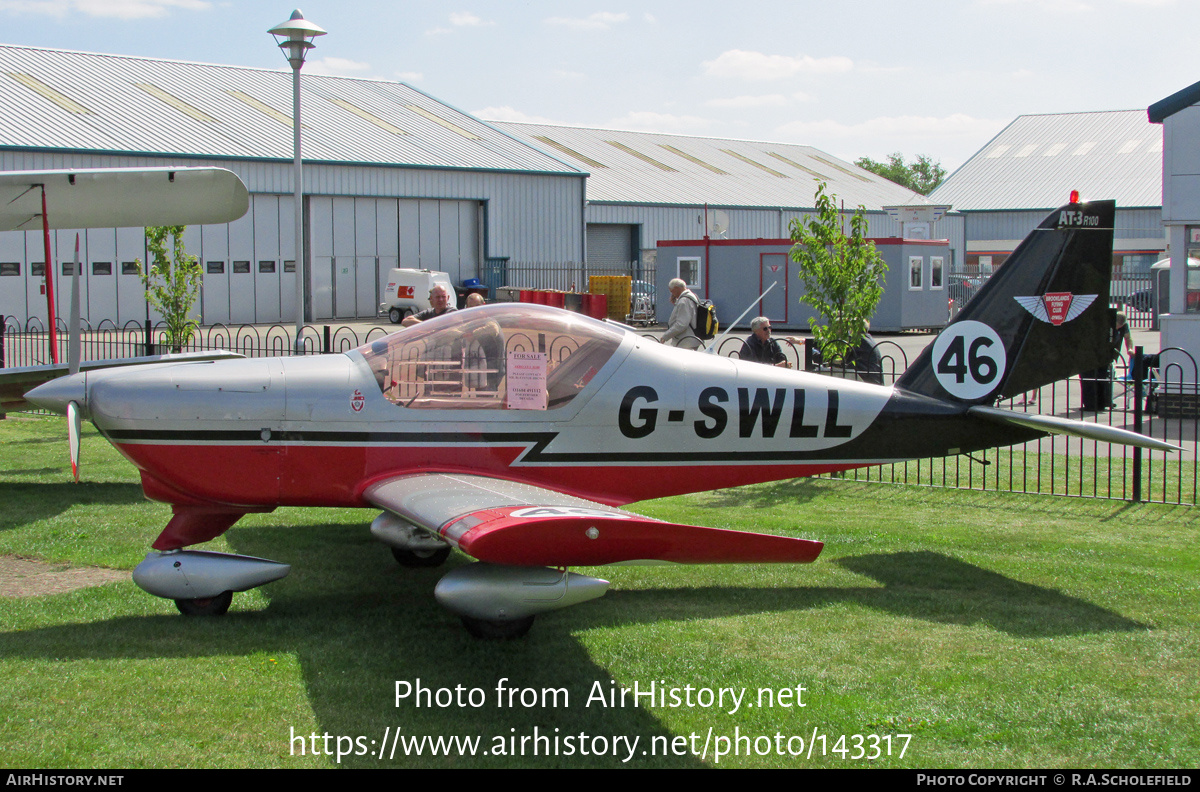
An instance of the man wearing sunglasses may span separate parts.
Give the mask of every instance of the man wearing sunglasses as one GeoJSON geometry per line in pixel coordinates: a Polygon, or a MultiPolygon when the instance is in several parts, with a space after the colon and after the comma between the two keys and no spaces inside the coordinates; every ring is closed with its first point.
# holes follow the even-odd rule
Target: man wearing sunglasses
{"type": "Polygon", "coordinates": [[[768,317],[760,316],[752,320],[751,325],[752,334],[745,340],[739,354],[740,359],[786,368],[792,367],[777,342],[771,336],[772,329],[768,317]]]}

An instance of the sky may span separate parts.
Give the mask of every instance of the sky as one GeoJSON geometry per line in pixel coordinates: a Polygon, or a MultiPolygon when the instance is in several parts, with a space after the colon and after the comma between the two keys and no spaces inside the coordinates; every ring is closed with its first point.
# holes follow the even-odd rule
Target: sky
{"type": "MultiPolygon", "coordinates": [[[[827,0],[662,1],[574,0],[396,2],[304,0],[304,17],[329,31],[317,40],[304,72],[406,82],[447,104],[481,118],[813,145],[843,159],[930,156],[951,173],[1020,114],[1144,109],[1200,79],[1195,40],[1200,27],[1198,0],[827,0]]],[[[294,6],[252,0],[0,0],[0,43],[285,70],[287,62],[266,31],[289,18],[294,6]]]]}

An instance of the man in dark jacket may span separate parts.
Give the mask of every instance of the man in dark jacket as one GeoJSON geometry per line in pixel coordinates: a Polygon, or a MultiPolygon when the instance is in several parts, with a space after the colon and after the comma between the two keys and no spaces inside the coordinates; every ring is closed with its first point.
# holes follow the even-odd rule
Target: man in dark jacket
{"type": "Polygon", "coordinates": [[[752,334],[745,340],[739,354],[740,360],[747,360],[785,368],[791,368],[791,363],[787,360],[778,343],[771,336],[772,329],[768,317],[761,316],[752,320],[751,325],[752,334]]]}

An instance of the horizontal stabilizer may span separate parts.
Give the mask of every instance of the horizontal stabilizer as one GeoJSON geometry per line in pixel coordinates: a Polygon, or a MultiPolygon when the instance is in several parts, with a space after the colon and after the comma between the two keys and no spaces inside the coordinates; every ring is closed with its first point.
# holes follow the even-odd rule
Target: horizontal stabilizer
{"type": "Polygon", "coordinates": [[[1121,428],[1054,416],[1020,412],[985,406],[975,406],[968,409],[968,414],[999,424],[1014,425],[1052,434],[1064,434],[1099,441],[1165,451],[1180,451],[1180,447],[1121,428]]]}

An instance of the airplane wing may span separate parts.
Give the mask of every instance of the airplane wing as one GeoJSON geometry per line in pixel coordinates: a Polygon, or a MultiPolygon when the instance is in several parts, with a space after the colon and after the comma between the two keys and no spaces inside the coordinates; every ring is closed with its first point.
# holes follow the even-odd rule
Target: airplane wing
{"type": "Polygon", "coordinates": [[[437,473],[398,476],[371,484],[364,492],[365,500],[439,536],[476,559],[492,563],[523,566],[587,566],[641,562],[694,563],[802,563],[814,561],[823,548],[823,542],[665,522],[535,486],[477,475],[437,473]]]}
{"type": "Polygon", "coordinates": [[[247,188],[237,175],[223,168],[206,167],[115,168],[0,172],[0,230],[42,230],[42,215],[41,186],[46,190],[49,227],[53,229],[136,227],[163,225],[196,225],[232,222],[246,214],[249,204],[247,188]]]}

